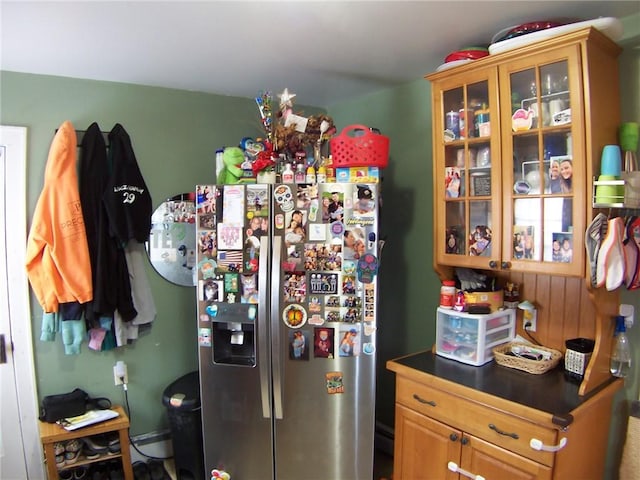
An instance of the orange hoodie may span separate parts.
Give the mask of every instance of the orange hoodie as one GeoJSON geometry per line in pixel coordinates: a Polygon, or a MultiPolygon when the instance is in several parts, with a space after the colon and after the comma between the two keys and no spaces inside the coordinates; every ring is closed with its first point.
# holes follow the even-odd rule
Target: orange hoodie
{"type": "Polygon", "coordinates": [[[76,169],[77,143],[75,129],[69,121],[65,121],[58,130],[51,145],[44,176],[44,185],[36,206],[27,242],[26,261],[27,275],[36,296],[45,312],[57,312],[59,303],[74,302],[85,303],[93,299],[91,267],[87,240],[80,202],[76,169]]]}

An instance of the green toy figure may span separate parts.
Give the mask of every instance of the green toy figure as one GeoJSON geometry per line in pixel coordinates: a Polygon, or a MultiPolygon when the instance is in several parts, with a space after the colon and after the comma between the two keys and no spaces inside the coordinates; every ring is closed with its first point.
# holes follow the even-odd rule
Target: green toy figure
{"type": "Polygon", "coordinates": [[[244,151],[238,147],[225,147],[223,154],[223,163],[224,165],[218,176],[217,181],[218,184],[238,184],[243,176],[241,165],[245,160],[244,151]]]}

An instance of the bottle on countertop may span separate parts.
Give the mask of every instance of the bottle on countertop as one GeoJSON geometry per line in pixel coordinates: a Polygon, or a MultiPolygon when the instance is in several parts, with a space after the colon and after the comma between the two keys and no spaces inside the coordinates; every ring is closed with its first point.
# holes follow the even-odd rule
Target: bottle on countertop
{"type": "Polygon", "coordinates": [[[294,173],[291,167],[291,163],[286,163],[284,169],[281,174],[283,183],[294,183],[294,173]]]}
{"type": "Polygon", "coordinates": [[[313,165],[310,165],[307,167],[305,181],[309,184],[315,184],[316,182],[316,173],[315,169],[313,165]]]}
{"type": "Polygon", "coordinates": [[[440,294],[440,307],[448,309],[454,308],[456,292],[455,281],[451,280],[444,280],[441,287],[440,294]]]}
{"type": "Polygon", "coordinates": [[[326,169],[324,165],[325,164],[320,164],[316,174],[316,179],[317,183],[325,183],[327,180],[327,176],[326,169]]]}
{"type": "Polygon", "coordinates": [[[305,183],[306,179],[306,176],[304,164],[298,164],[296,168],[295,175],[295,183],[297,184],[301,184],[305,183]]]}
{"type": "Polygon", "coordinates": [[[611,352],[610,371],[613,376],[622,378],[628,375],[631,365],[631,353],[629,341],[626,335],[625,317],[621,316],[616,316],[616,328],[614,336],[614,344],[611,352]]]}

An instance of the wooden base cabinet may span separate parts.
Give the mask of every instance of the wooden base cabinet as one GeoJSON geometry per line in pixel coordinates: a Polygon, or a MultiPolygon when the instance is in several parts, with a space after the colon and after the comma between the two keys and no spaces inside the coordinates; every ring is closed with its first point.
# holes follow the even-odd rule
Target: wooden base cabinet
{"type": "Polygon", "coordinates": [[[567,381],[560,370],[541,375],[530,375],[491,363],[480,367],[472,367],[425,351],[387,362],[387,368],[397,374],[394,447],[394,480],[445,479],[449,480],[469,478],[491,480],[518,479],[561,480],[572,478],[583,480],[599,480],[603,477],[613,396],[623,386],[619,379],[608,382],[596,392],[585,397],[577,395],[578,386],[567,381]]]}
{"type": "Polygon", "coordinates": [[[552,478],[550,468],[508,451],[402,406],[397,404],[396,409],[394,478],[403,479],[457,479],[458,472],[475,479],[478,474],[487,479],[533,480],[532,479],[544,480],[552,478]]]}

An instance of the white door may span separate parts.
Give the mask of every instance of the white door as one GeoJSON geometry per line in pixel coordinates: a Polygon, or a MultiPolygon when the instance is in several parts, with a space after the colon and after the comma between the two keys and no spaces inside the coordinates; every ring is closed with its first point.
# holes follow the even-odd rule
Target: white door
{"type": "Polygon", "coordinates": [[[42,450],[39,438],[37,418],[38,410],[35,383],[28,287],[25,268],[26,226],[26,147],[27,143],[26,128],[20,127],[0,126],[0,173],[3,191],[0,197],[0,222],[2,229],[0,240],[0,333],[4,342],[0,368],[0,478],[4,480],[44,479],[45,475],[42,462],[42,450]]]}

